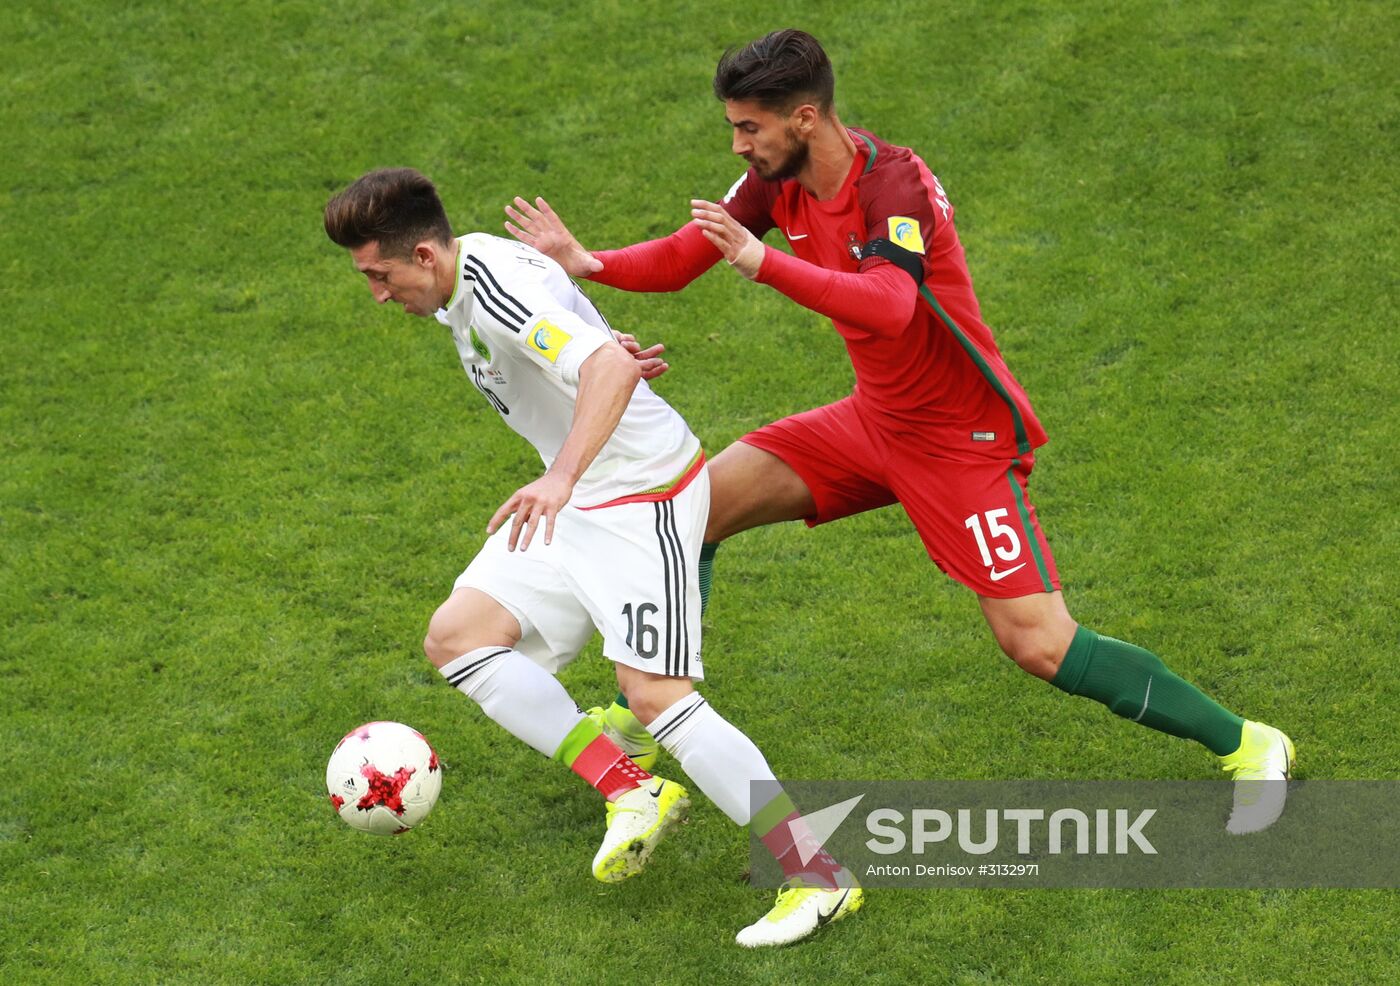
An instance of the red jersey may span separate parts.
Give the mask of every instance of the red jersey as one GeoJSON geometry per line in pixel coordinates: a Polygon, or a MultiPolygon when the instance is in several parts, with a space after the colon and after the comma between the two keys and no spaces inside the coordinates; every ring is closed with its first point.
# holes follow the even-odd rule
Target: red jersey
{"type": "MultiPolygon", "coordinates": [[[[795,180],[765,181],[751,168],[730,190],[722,205],[757,237],[780,227],[797,259],[768,248],[757,278],[814,310],[830,315],[846,346],[857,377],[854,397],[864,415],[905,444],[949,458],[1012,458],[1044,443],[1047,438],[1022,388],[1009,371],[981,314],[953,221],[953,209],[937,178],[912,150],[885,143],[864,130],[848,130],[858,150],[850,172],[834,199],[819,201],[795,180]]],[[[721,255],[691,223],[670,238],[621,251],[599,252],[605,266],[593,279],[633,290],[675,290],[713,264],[721,255]]]]}

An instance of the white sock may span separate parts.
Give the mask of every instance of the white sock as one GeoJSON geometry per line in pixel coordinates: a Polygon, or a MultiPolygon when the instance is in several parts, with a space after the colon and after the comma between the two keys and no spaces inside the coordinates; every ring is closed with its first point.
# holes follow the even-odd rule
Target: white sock
{"type": "Polygon", "coordinates": [[[480,647],[455,659],[439,669],[448,682],[478,703],[489,717],[513,735],[548,757],[552,757],[568,734],[584,716],[557,679],[523,654],[508,647],[480,647]]]}
{"type": "Polygon", "coordinates": [[[676,758],[684,771],[708,797],[738,825],[746,827],[752,818],[751,797],[751,781],[768,781],[776,788],[776,779],[760,750],[747,736],[718,714],[698,692],[692,692],[661,713],[647,728],[662,746],[676,758]]]}

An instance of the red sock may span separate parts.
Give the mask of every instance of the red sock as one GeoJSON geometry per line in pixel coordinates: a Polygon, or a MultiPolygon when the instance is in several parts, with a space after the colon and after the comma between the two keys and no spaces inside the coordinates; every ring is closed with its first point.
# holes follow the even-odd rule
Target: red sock
{"type": "Polygon", "coordinates": [[[777,860],[787,880],[798,879],[809,885],[816,883],[829,889],[837,889],[836,873],[842,868],[818,843],[797,812],[793,812],[759,838],[777,860]],[[807,862],[801,861],[804,851],[809,856],[807,862]]]}
{"type": "Polygon", "coordinates": [[[574,772],[602,793],[607,800],[613,801],[622,794],[645,783],[652,775],[636,765],[626,753],[604,735],[599,735],[581,750],[569,765],[574,772]]]}

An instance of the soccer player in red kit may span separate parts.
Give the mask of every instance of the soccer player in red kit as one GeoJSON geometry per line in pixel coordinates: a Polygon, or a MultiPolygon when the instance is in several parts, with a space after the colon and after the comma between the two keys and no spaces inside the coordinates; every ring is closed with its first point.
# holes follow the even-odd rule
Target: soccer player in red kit
{"type": "Polygon", "coordinates": [[[723,55],[713,83],[733,132],[733,150],[751,165],[720,203],[692,200],[693,221],[668,237],[613,251],[587,252],[542,199],[507,208],[509,231],[553,257],[575,276],[633,291],[676,291],[723,258],[738,272],[829,318],[845,343],[857,380],[849,398],[766,425],[722,451],[711,463],[712,498],[706,538],[710,545],[757,525],[800,518],[813,525],[898,502],[909,515],[934,563],[975,592],[998,645],[1018,666],[1064,691],[1098,700],[1123,718],[1206,745],[1237,780],[1230,832],[1256,832],[1280,814],[1294,757],[1292,743],[1280,730],[1235,716],[1171,671],[1154,653],[1078,625],[1065,606],[1055,565],[1026,486],[1045,432],[983,321],[954,223],[954,209],[937,177],[916,153],[840,122],[833,106],[834,80],[829,60],[814,37],[784,29],[723,55]],[[759,238],[777,227],[795,255],[764,246],[759,238]]]}

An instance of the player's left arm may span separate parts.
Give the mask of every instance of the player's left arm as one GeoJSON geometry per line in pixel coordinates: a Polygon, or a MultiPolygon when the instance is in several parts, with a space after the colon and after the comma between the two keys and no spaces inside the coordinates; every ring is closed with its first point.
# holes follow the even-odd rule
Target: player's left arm
{"type": "Polygon", "coordinates": [[[544,521],[544,542],[550,544],[557,514],[568,502],[575,486],[614,432],[643,374],[638,362],[617,341],[604,343],[583,361],[578,370],[578,389],[572,424],[559,453],[543,476],[518,490],[496,511],[486,529],[491,534],[514,512],[514,519],[508,543],[509,550],[526,550],[540,521],[544,521]]]}
{"type": "Polygon", "coordinates": [[[893,335],[903,330],[911,321],[919,287],[907,265],[880,263],[864,266],[858,274],[829,270],[766,246],[719,205],[701,200],[692,200],[692,216],[706,238],[718,248],[732,267],[749,279],[768,284],[801,305],[841,323],[881,335],[893,335]]]}

